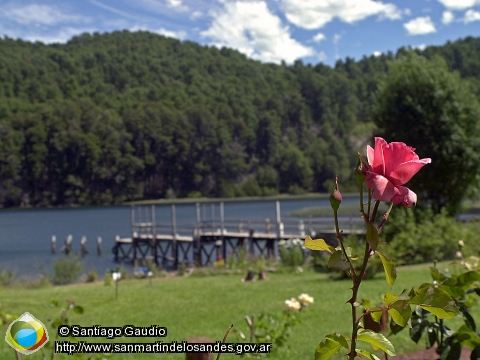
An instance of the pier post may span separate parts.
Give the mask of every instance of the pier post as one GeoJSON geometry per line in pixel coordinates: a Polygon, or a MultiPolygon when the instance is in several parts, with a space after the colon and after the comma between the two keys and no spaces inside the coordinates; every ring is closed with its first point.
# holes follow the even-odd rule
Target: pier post
{"type": "Polygon", "coordinates": [[[174,266],[176,270],[178,266],[178,259],[177,242],[177,238],[176,217],[176,211],[175,206],[173,203],[171,207],[172,227],[172,254],[174,261],[174,266]]]}
{"type": "Polygon", "coordinates": [[[278,251],[275,250],[278,249],[278,243],[282,238],[284,235],[284,225],[281,220],[281,216],[280,203],[279,201],[276,201],[276,205],[277,235],[277,240],[274,244],[273,254],[274,258],[278,252],[278,251]]]}
{"type": "Polygon", "coordinates": [[[155,264],[158,265],[157,252],[157,246],[156,227],[156,220],[155,209],[155,205],[151,205],[152,225],[152,242],[150,246],[151,246],[151,253],[155,264]]]}
{"type": "Polygon", "coordinates": [[[102,248],[101,250],[102,243],[102,239],[99,235],[97,238],[97,255],[100,256],[102,255],[102,248]]]}
{"type": "Polygon", "coordinates": [[[200,205],[197,201],[196,206],[196,223],[197,227],[199,225],[201,221],[200,212],[200,205]]]}
{"type": "Polygon", "coordinates": [[[51,242],[51,253],[54,254],[56,253],[56,236],[54,235],[52,235],[51,242]]]}
{"type": "Polygon", "coordinates": [[[81,256],[84,257],[87,253],[88,255],[88,250],[86,248],[86,244],[87,240],[86,236],[82,236],[80,243],[81,243],[81,256]]]}
{"type": "Polygon", "coordinates": [[[211,219],[212,233],[215,232],[215,227],[214,229],[215,223],[214,225],[215,213],[214,205],[212,202],[211,207],[211,219]]]}
{"type": "Polygon", "coordinates": [[[225,231],[224,222],[224,204],[222,201],[220,204],[220,213],[221,229],[221,233],[222,251],[222,255],[224,260],[226,261],[227,257],[227,252],[225,240],[224,235],[225,231]]]}
{"type": "Polygon", "coordinates": [[[133,239],[135,220],[135,210],[134,205],[131,205],[131,229],[132,239],[133,239]]]}
{"type": "Polygon", "coordinates": [[[200,240],[202,228],[202,224],[201,211],[200,203],[196,202],[196,225],[193,234],[193,242],[194,260],[195,266],[199,266],[200,267],[202,265],[201,260],[201,245],[200,240]]]}
{"type": "Polygon", "coordinates": [[[255,253],[254,242],[254,229],[249,228],[249,239],[248,237],[249,245],[249,251],[251,256],[254,257],[255,253]]]}
{"type": "Polygon", "coordinates": [[[299,223],[298,227],[299,231],[301,237],[305,237],[305,225],[303,220],[300,220],[299,223]]]}
{"type": "Polygon", "coordinates": [[[65,254],[68,255],[69,255],[71,251],[72,241],[73,239],[71,234],[69,234],[66,239],[65,246],[65,254]]]}

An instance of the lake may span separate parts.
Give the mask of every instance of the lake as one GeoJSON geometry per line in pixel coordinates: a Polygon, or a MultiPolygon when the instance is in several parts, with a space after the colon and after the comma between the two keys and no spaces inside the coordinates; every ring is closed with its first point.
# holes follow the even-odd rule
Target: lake
{"type": "MultiPolygon", "coordinates": [[[[63,257],[58,251],[65,244],[65,239],[70,233],[73,237],[73,252],[79,254],[81,246],[79,241],[83,235],[87,237],[87,248],[90,253],[83,259],[84,265],[84,271],[96,270],[100,278],[105,271],[115,267],[111,250],[115,242],[115,236],[126,237],[131,237],[130,220],[130,206],[111,207],[44,209],[27,209],[5,210],[0,211],[0,269],[14,270],[19,277],[32,277],[41,273],[41,269],[51,273],[53,263],[63,257]],[[53,234],[57,237],[57,254],[51,255],[51,240],[53,234]],[[102,237],[102,256],[97,256],[96,245],[98,236],[102,237]]],[[[224,207],[225,219],[232,218],[249,220],[263,220],[269,217],[273,223],[276,219],[275,200],[259,200],[257,201],[239,201],[225,202],[224,207]]],[[[328,205],[328,198],[309,198],[307,199],[284,199],[280,201],[282,219],[292,219],[289,213],[308,207],[328,205]]],[[[176,204],[176,220],[178,224],[195,224],[196,215],[195,204],[176,204]]],[[[157,223],[171,223],[171,205],[156,205],[155,216],[157,223]]],[[[207,205],[201,208],[207,220],[211,218],[211,207],[207,205]]],[[[219,206],[214,206],[215,218],[219,219],[219,206]]],[[[357,201],[353,198],[344,201],[357,201]]]]}

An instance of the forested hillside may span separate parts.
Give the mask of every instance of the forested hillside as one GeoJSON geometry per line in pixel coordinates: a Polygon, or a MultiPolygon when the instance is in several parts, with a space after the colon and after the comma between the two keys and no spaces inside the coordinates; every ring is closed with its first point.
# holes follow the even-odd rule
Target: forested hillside
{"type": "MultiPolygon", "coordinates": [[[[389,61],[409,50],[401,49],[396,53],[366,58],[356,62],[351,59],[339,61],[333,69],[321,64],[314,66],[296,62],[293,66],[266,64],[251,60],[234,50],[206,47],[144,32],[132,33],[126,31],[107,34],[81,35],[62,45],[47,45],[0,38],[0,206],[39,206],[73,204],[108,204],[137,199],[170,197],[266,195],[330,190],[335,174],[348,185],[356,158],[356,150],[361,150],[375,130],[370,114],[379,81],[386,75],[389,61]]],[[[467,38],[441,47],[430,47],[420,53],[428,58],[437,55],[444,57],[450,69],[459,71],[462,77],[470,79],[473,91],[480,95],[480,39],[467,38]]]]}

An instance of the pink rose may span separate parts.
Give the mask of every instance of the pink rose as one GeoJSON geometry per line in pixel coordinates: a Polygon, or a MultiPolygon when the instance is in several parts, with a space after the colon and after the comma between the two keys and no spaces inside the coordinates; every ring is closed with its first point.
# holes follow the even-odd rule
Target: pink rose
{"type": "Polygon", "coordinates": [[[406,183],[425,165],[431,163],[430,158],[420,160],[414,149],[401,142],[393,142],[388,144],[383,138],[375,137],[375,149],[367,145],[367,158],[370,168],[365,171],[367,187],[373,190],[373,198],[382,201],[388,201],[392,200],[396,204],[401,203],[408,208],[416,204],[417,198],[416,194],[406,187],[402,186],[406,183]]]}

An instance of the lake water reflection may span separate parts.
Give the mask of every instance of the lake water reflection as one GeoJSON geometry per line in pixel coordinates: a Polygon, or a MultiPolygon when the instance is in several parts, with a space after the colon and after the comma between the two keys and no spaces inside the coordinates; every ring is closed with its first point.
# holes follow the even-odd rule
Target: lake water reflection
{"type": "MultiPolygon", "coordinates": [[[[40,273],[41,266],[47,271],[51,272],[52,264],[63,256],[58,251],[65,243],[65,239],[70,233],[73,237],[73,253],[80,253],[80,240],[82,236],[87,236],[87,248],[90,253],[84,259],[84,271],[95,269],[101,277],[107,269],[115,267],[111,250],[114,244],[116,235],[130,237],[130,206],[124,206],[112,207],[50,209],[0,210],[0,268],[15,270],[19,276],[33,276],[40,273]],[[103,254],[100,258],[96,253],[96,240],[98,236],[102,237],[103,254]],[[57,237],[57,254],[51,255],[51,238],[53,234],[57,237]]],[[[260,220],[269,218],[274,222],[276,217],[275,206],[275,201],[270,200],[226,202],[224,206],[225,218],[260,220]]],[[[328,199],[322,198],[280,200],[282,219],[293,218],[289,215],[294,211],[309,207],[319,206],[328,204],[328,199]]],[[[194,224],[196,216],[195,204],[176,204],[176,220],[178,224],[194,224]]],[[[171,205],[156,205],[156,222],[171,222],[171,205]]],[[[201,208],[207,219],[211,219],[211,207],[207,205],[201,208]]],[[[215,206],[215,219],[220,218],[219,211],[219,206],[215,206]]],[[[346,199],[347,202],[355,199],[346,199]]]]}

